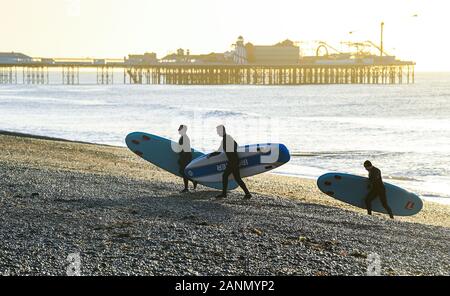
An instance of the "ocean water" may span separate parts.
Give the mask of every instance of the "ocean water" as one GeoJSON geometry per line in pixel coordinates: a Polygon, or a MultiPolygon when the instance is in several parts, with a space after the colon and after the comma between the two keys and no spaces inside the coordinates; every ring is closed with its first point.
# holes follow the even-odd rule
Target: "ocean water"
{"type": "MultiPolygon", "coordinates": [[[[417,73],[415,85],[319,85],[297,86],[170,86],[148,85],[80,85],[74,86],[52,85],[33,86],[25,85],[0,85],[0,129],[91,142],[125,146],[124,138],[131,131],[145,131],[178,140],[177,128],[181,124],[188,124],[192,145],[198,149],[210,151],[218,147],[221,139],[215,134],[215,125],[224,124],[240,145],[261,142],[282,142],[289,148],[293,155],[291,163],[278,169],[275,173],[314,178],[328,171],[335,171],[366,175],[362,164],[367,158],[382,170],[385,180],[415,192],[424,198],[450,204],[450,73],[417,73]]],[[[92,81],[92,75],[84,80],[92,81]]]]}

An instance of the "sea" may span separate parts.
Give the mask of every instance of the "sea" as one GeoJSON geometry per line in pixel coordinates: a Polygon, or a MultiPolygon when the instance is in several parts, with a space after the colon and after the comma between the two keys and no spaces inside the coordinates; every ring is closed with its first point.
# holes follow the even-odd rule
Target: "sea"
{"type": "Polygon", "coordinates": [[[366,176],[362,162],[369,160],[383,171],[384,180],[412,191],[426,199],[450,205],[450,73],[416,73],[415,84],[391,85],[314,85],[292,86],[258,86],[236,85],[214,86],[150,85],[124,85],[120,73],[115,73],[116,85],[97,85],[95,73],[81,73],[80,85],[62,85],[61,73],[55,72],[50,75],[51,80],[61,80],[60,84],[40,85],[0,85],[0,130],[32,134],[111,145],[125,146],[124,139],[129,132],[142,131],[177,140],[179,136],[177,131],[180,124],[187,125],[192,147],[208,152],[218,148],[220,143],[215,127],[222,123],[240,145],[256,143],[278,142],[287,145],[292,155],[291,161],[273,173],[313,179],[327,172],[343,172],[366,176]]]}

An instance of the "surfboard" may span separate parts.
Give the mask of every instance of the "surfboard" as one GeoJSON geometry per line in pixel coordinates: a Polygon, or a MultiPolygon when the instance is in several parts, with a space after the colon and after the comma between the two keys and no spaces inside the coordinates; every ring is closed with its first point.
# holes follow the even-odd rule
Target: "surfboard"
{"type": "MultiPolygon", "coordinates": [[[[164,170],[182,178],[179,172],[179,154],[171,147],[177,147],[177,143],[168,139],[156,135],[140,132],[135,132],[128,134],[125,140],[127,147],[134,153],[143,159],[164,170]]],[[[216,189],[222,189],[222,183],[220,179],[220,182],[198,182],[201,184],[208,187],[216,189]]],[[[203,152],[193,149],[193,159],[201,157],[205,155],[203,152]]],[[[234,189],[238,186],[236,182],[230,182],[228,185],[228,190],[234,189]]]]}
{"type": "MultiPolygon", "coordinates": [[[[368,187],[369,183],[369,179],[364,177],[349,174],[339,173],[328,173],[318,178],[317,183],[319,189],[324,193],[331,197],[360,208],[366,209],[365,201],[364,200],[369,191],[368,187]]],[[[384,182],[387,198],[387,202],[395,216],[411,216],[420,212],[423,206],[423,202],[417,195],[397,186],[384,182]]],[[[382,205],[380,199],[378,198],[372,201],[372,210],[381,213],[387,213],[387,212],[382,205]]]]}
{"type": "MultiPolygon", "coordinates": [[[[286,146],[282,144],[266,143],[268,144],[256,144],[238,147],[238,155],[240,163],[240,172],[242,178],[252,176],[270,171],[286,163],[290,160],[290,153],[286,146]]],[[[224,151],[221,154],[211,157],[207,155],[202,156],[194,160],[186,167],[185,172],[191,179],[201,182],[219,182],[222,178],[223,172],[226,168],[228,161],[224,151]]],[[[230,180],[234,180],[234,176],[230,174],[230,180]]]]}

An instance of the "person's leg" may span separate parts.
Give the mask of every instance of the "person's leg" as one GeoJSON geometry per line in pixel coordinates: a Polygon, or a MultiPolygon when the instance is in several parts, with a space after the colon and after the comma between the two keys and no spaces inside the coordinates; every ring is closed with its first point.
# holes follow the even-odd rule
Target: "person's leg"
{"type": "Polygon", "coordinates": [[[372,215],[372,205],[371,207],[372,202],[377,196],[377,195],[376,191],[372,189],[368,194],[365,199],[366,208],[368,212],[369,215],[372,215]]]}
{"type": "Polygon", "coordinates": [[[217,196],[219,198],[223,198],[227,196],[228,183],[228,179],[231,173],[231,170],[229,165],[227,165],[227,166],[224,172],[223,171],[222,180],[223,186],[221,195],[217,196]]]}
{"type": "Polygon", "coordinates": [[[181,156],[179,162],[179,174],[182,176],[184,185],[184,189],[181,191],[182,193],[187,192],[189,191],[188,186],[189,180],[186,176],[184,170],[187,165],[187,163],[185,157],[181,156]]]}
{"type": "Polygon", "coordinates": [[[246,185],[243,181],[240,175],[240,171],[238,166],[233,166],[232,169],[232,171],[234,178],[238,184],[243,190],[246,196],[249,196],[250,194],[249,190],[248,190],[246,185]]]}
{"type": "MultiPolygon", "coordinates": [[[[195,181],[189,178],[186,175],[184,171],[185,167],[190,163],[192,162],[192,154],[188,154],[186,160],[186,162],[183,169],[183,173],[185,177],[189,182],[189,180],[193,183],[194,191],[197,188],[198,182],[195,181]]],[[[186,186],[187,189],[188,187],[188,185],[184,185],[186,186]]]]}
{"type": "Polygon", "coordinates": [[[382,190],[379,194],[380,199],[383,206],[385,208],[389,215],[391,219],[394,219],[394,216],[391,209],[388,204],[387,201],[386,191],[384,190],[382,190]]]}
{"type": "Polygon", "coordinates": [[[181,158],[178,162],[179,166],[179,170],[178,171],[181,176],[184,176],[184,171],[182,170],[184,170],[183,166],[184,168],[182,161],[182,160],[181,158]]]}
{"type": "Polygon", "coordinates": [[[183,179],[184,184],[184,188],[183,191],[185,191],[185,192],[189,190],[188,185],[189,181],[185,176],[183,179]]]}

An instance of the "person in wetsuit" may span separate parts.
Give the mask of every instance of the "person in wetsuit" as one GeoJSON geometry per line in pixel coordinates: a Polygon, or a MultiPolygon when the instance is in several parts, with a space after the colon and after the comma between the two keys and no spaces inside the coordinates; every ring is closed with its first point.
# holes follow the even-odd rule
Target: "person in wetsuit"
{"type": "MultiPolygon", "coordinates": [[[[187,135],[187,125],[180,125],[178,131],[181,136],[178,143],[180,147],[179,158],[178,162],[179,164],[179,173],[183,177],[184,185],[184,189],[180,192],[182,193],[190,192],[189,191],[188,185],[189,181],[184,171],[186,167],[192,160],[192,152],[189,138],[187,135]]],[[[197,182],[193,181],[194,189],[195,190],[197,186],[197,182]]]]}
{"type": "Polygon", "coordinates": [[[370,161],[366,161],[364,164],[365,169],[369,172],[369,192],[365,199],[367,210],[369,215],[372,215],[372,209],[371,204],[373,200],[379,197],[382,204],[388,213],[391,219],[395,219],[394,218],[392,211],[387,202],[386,191],[382,180],[381,171],[373,165],[370,161]]]}
{"type": "Polygon", "coordinates": [[[222,193],[215,198],[219,199],[227,197],[228,179],[231,174],[233,174],[234,178],[239,185],[245,193],[244,199],[249,199],[252,197],[250,193],[242,179],[240,175],[239,162],[237,151],[238,144],[236,142],[231,136],[226,133],[226,128],[222,125],[217,126],[217,133],[222,139],[221,145],[217,152],[215,152],[209,155],[208,158],[213,157],[220,154],[224,151],[228,162],[228,163],[222,177],[223,187],[222,193]]]}

